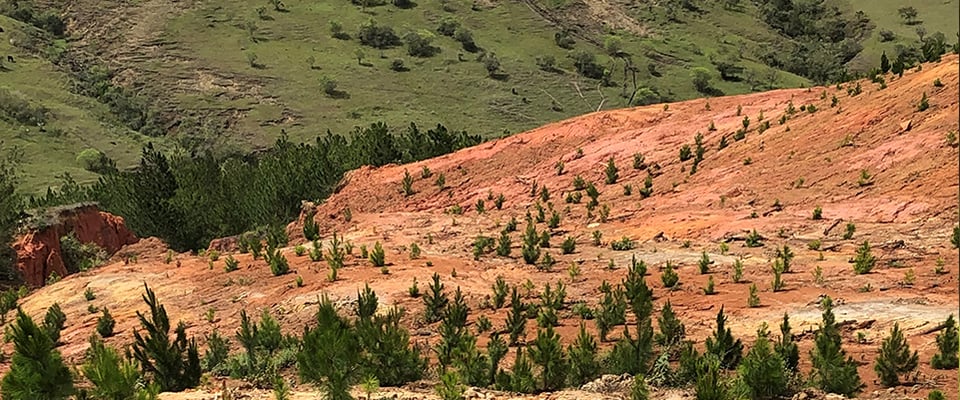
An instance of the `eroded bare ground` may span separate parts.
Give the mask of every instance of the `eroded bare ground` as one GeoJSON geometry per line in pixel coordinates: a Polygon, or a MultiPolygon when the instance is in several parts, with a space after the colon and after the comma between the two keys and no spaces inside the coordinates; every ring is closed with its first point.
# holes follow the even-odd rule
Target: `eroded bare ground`
{"type": "MultiPolygon", "coordinates": [[[[483,314],[502,327],[506,312],[480,308],[498,275],[515,285],[533,282],[532,298],[546,282],[564,281],[569,300],[597,305],[601,281],[619,282],[634,255],[651,266],[647,282],[655,291],[657,309],[669,299],[699,347],[711,331],[717,311],[724,305],[733,333],[749,344],[757,327],[764,321],[774,327],[786,311],[800,340],[803,372],[809,372],[809,351],[820,313],[815,304],[821,294],[836,298],[837,321],[843,321],[844,349],[862,364],[859,369],[868,398],[921,398],[937,387],[956,399],[957,372],[932,370],[928,363],[937,346],[930,328],[958,311],[958,256],[948,240],[958,214],[958,152],[945,140],[948,131],[958,130],[958,57],[953,56],[891,80],[883,91],[867,81],[861,82],[863,93],[854,97],[834,87],[778,91],[591,114],[411,165],[365,168],[349,173],[341,190],[315,209],[325,240],[338,231],[358,247],[380,241],[388,251],[389,275],[358,258],[349,259],[337,282],[326,282],[327,266],[284,249],[294,273],[274,278],[264,262],[239,253],[240,270],[225,274],[222,258],[210,268],[206,258],[179,254],[180,267],[164,262],[166,248],[150,239],[128,248],[140,257],[130,266],[120,262],[70,277],[32,293],[22,305],[34,317],[58,301],[68,316],[60,350],[69,362],[80,363],[96,321],[81,293],[89,287],[98,295],[92,304],[110,309],[116,320],[118,335],[107,341],[116,347],[131,344],[144,281],[154,289],[174,320],[182,319],[197,338],[214,330],[234,332],[241,309],[270,309],[288,331],[298,333],[310,322],[321,293],[346,306],[366,283],[378,293],[382,307],[401,306],[408,311],[404,319],[418,345],[434,345],[439,337],[422,320],[423,304],[406,293],[415,277],[424,291],[433,272],[441,275],[448,292],[460,286],[472,310],[470,321],[483,314]],[[472,240],[478,235],[496,236],[511,216],[521,221],[536,199],[530,195],[533,182],[548,188],[553,207],[563,215],[548,250],[558,262],[552,272],[541,272],[519,259],[520,235],[514,232],[512,257],[472,256],[472,240]],[[872,366],[880,341],[897,321],[922,359],[915,385],[880,390],[872,366]],[[597,184],[600,204],[610,207],[608,222],[599,221],[599,208],[588,218],[585,203],[567,205],[563,200],[577,174],[597,184]],[[789,245],[796,255],[783,292],[770,291],[775,247],[789,245]],[[693,143],[695,133],[703,133],[707,154],[694,175],[689,175],[690,161],[679,163],[679,146],[693,143]],[[653,179],[653,196],[642,201],[638,193],[648,172],[632,169],[632,154],[639,152],[662,169],[653,179]],[[858,245],[868,239],[879,262],[872,274],[856,275],[850,262],[858,245]],[[679,266],[681,288],[667,291],[659,280],[659,269],[669,260],[679,266]],[[714,261],[710,268],[718,294],[707,296],[702,292],[709,275],[698,274],[697,263],[703,251],[714,261]],[[615,185],[604,185],[604,165],[613,156],[621,176],[615,185]],[[754,228],[766,239],[764,248],[746,248],[741,239],[754,228]],[[634,251],[613,252],[608,244],[625,236],[638,242],[634,251]],[[747,308],[747,289],[752,282],[760,288],[761,308],[747,308]],[[736,257],[743,257],[745,282],[733,284],[731,265],[736,257]],[[403,196],[400,182],[405,170],[415,177],[413,196],[403,196]],[[576,238],[576,253],[561,256],[558,246],[567,235],[576,238]],[[745,140],[732,140],[745,115],[751,120],[745,140]],[[424,252],[422,258],[411,261],[405,248],[416,242],[424,252]],[[798,111],[782,125],[778,121],[790,102],[798,111]],[[853,240],[842,239],[847,221],[857,225],[853,240]],[[502,211],[495,208],[489,194],[506,196],[502,211]],[[931,108],[919,113],[916,106],[925,91],[931,108]],[[771,127],[761,134],[755,130],[761,113],[771,127]],[[603,247],[591,245],[592,231],[602,231],[603,247]],[[566,271],[571,264],[578,264],[582,275],[572,279],[566,271]],[[463,216],[443,212],[455,204],[464,208],[463,216]],[[433,180],[444,173],[447,187],[438,190],[433,180]],[[868,171],[871,184],[858,184],[862,169],[868,171]],[[942,258],[946,274],[935,274],[935,264],[942,258]],[[813,220],[810,213],[822,206],[823,220],[813,220]],[[727,135],[730,146],[718,151],[721,135],[727,135]],[[473,206],[484,198],[486,211],[480,215],[473,206]],[[820,252],[807,248],[812,240],[821,240],[820,252]],[[430,167],[432,178],[419,178],[423,166],[430,167]],[[812,271],[821,267],[823,282],[817,284],[812,271]],[[566,172],[558,176],[554,165],[563,160],[566,172]],[[729,241],[729,250],[722,255],[719,242],[729,241]],[[624,195],[624,183],[634,186],[632,195],[624,195]],[[301,276],[305,286],[295,288],[294,277],[301,276]],[[945,86],[937,89],[931,84],[938,77],[945,86]],[[349,222],[343,215],[347,207],[353,215],[349,222]],[[799,111],[815,104],[817,112],[799,111]],[[212,323],[204,314],[214,309],[212,323]],[[712,120],[717,131],[706,130],[712,120]],[[829,106],[834,95],[839,106],[829,106]]],[[[572,342],[580,319],[567,310],[560,313],[563,339],[572,342]]],[[[169,399],[211,398],[221,385],[215,383],[202,392],[164,395],[169,399]]],[[[526,398],[614,398],[565,391],[526,398]]],[[[431,382],[405,389],[404,396],[431,398],[431,382]]],[[[290,224],[291,246],[302,243],[301,219],[290,224]]],[[[660,398],[685,398],[684,392],[657,392],[660,398]]],[[[315,398],[316,394],[301,386],[296,398],[315,398]]],[[[266,398],[267,393],[244,389],[253,398],[266,398]]]]}

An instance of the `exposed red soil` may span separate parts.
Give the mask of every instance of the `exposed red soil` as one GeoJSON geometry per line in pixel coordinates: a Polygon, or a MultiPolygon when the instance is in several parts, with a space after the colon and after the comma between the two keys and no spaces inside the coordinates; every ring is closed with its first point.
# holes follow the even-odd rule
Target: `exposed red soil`
{"type": "Polygon", "coordinates": [[[69,273],[64,264],[60,242],[62,236],[73,233],[80,243],[95,243],[110,254],[114,254],[123,246],[137,242],[137,237],[124,224],[122,217],[103,212],[93,205],[83,205],[56,210],[49,216],[52,222],[38,229],[32,229],[17,238],[13,246],[17,254],[17,268],[26,284],[33,287],[42,286],[53,272],[62,278],[69,273]]]}
{"type": "MultiPolygon", "coordinates": [[[[89,313],[82,292],[88,287],[98,294],[92,305],[111,308],[119,334],[107,342],[117,346],[131,344],[144,281],[154,288],[174,320],[183,319],[192,335],[235,331],[241,309],[270,309],[289,332],[298,333],[310,322],[321,293],[344,305],[367,283],[376,291],[382,306],[402,306],[417,344],[436,344],[435,328],[422,323],[422,301],[406,294],[414,278],[424,292],[433,272],[441,275],[449,293],[460,286],[472,310],[470,321],[483,314],[501,327],[507,312],[480,308],[497,275],[516,285],[532,282],[531,302],[545,283],[565,282],[568,302],[599,303],[601,281],[615,283],[624,278],[632,255],[651,266],[647,282],[655,291],[657,311],[668,298],[699,347],[714,327],[715,313],[724,305],[732,332],[750,345],[759,324],[766,322],[774,332],[784,311],[789,313],[801,347],[802,371],[808,373],[812,337],[821,317],[816,302],[824,294],[835,298],[837,319],[845,323],[843,348],[859,362],[867,398],[921,398],[937,387],[956,400],[958,373],[930,369],[936,334],[925,332],[957,311],[960,259],[948,240],[958,216],[958,151],[946,141],[948,131],[958,131],[958,57],[953,55],[894,79],[889,76],[886,90],[862,80],[862,93],[854,97],[835,87],[787,90],[595,113],[414,164],[360,169],[349,173],[338,193],[314,207],[325,244],[335,230],[358,247],[381,242],[387,251],[388,275],[358,257],[351,257],[335,283],[326,281],[327,266],[285,249],[294,273],[274,278],[264,262],[239,253],[240,270],[225,274],[222,262],[184,254],[165,264],[164,249],[146,245],[137,264],[118,263],[75,275],[33,293],[22,304],[34,316],[58,301],[69,317],[60,348],[69,362],[80,362],[98,315],[89,313]],[[552,204],[562,215],[561,226],[553,231],[550,253],[558,262],[552,272],[539,271],[520,260],[520,233],[513,233],[513,257],[472,257],[472,241],[478,234],[495,237],[512,216],[521,221],[537,199],[530,195],[532,183],[548,187],[552,204]],[[872,367],[879,343],[896,321],[922,360],[914,383],[889,390],[880,388],[872,367]],[[566,204],[563,200],[576,174],[598,185],[600,203],[610,208],[608,221],[600,222],[598,207],[589,218],[584,204],[566,204]],[[783,292],[771,291],[774,249],[788,244],[796,255],[783,292]],[[689,175],[690,161],[679,163],[678,151],[702,132],[707,150],[697,173],[689,175]],[[638,152],[660,167],[650,199],[637,195],[648,172],[632,169],[632,155],[638,152]],[[873,273],[856,276],[850,263],[858,245],[868,239],[878,260],[873,273]],[[669,291],[660,282],[659,269],[669,260],[680,267],[681,288],[669,291]],[[754,228],[766,239],[764,248],[747,248],[739,239],[754,228]],[[604,185],[604,165],[613,156],[621,176],[615,185],[604,185]],[[625,236],[638,242],[633,251],[612,252],[608,243],[625,236]],[[751,282],[760,288],[761,308],[747,308],[746,301],[751,282]],[[413,196],[404,196],[400,185],[405,170],[415,177],[413,196]],[[567,235],[576,238],[577,251],[563,256],[557,248],[567,235]],[[733,283],[731,264],[742,256],[745,282],[733,283]],[[696,262],[705,251],[713,261],[708,275],[698,274],[696,262]],[[750,129],[743,141],[732,140],[745,115],[750,117],[750,129]],[[707,296],[701,290],[712,275],[718,294],[707,296]],[[407,250],[412,242],[423,250],[422,258],[411,260],[407,250]],[[791,101],[797,112],[781,125],[778,121],[791,101]],[[496,210],[488,195],[505,195],[504,209],[496,210]],[[847,221],[857,226],[853,239],[842,239],[847,221]],[[761,111],[771,127],[761,134],[756,129],[761,111]],[[931,108],[919,113],[916,106],[925,92],[931,108]],[[603,246],[591,245],[592,231],[602,231],[603,246]],[[566,272],[569,265],[578,264],[582,275],[572,279],[566,272]],[[869,171],[871,184],[858,185],[861,170],[869,171]],[[442,172],[447,186],[438,190],[433,181],[442,172]],[[462,216],[444,212],[456,204],[464,209],[462,216]],[[729,146],[718,151],[720,136],[728,134],[729,146]],[[487,212],[477,213],[474,204],[484,198],[487,212]],[[823,211],[822,221],[810,218],[818,205],[823,211]],[[934,273],[938,258],[943,260],[945,274],[934,273]],[[812,240],[820,240],[822,251],[807,249],[812,240]],[[815,268],[822,268],[822,284],[813,279],[815,268]],[[554,167],[563,160],[566,172],[558,176],[554,167]],[[622,184],[632,184],[634,194],[626,196],[622,184]],[[799,109],[811,104],[818,108],[813,114],[799,109]],[[424,165],[434,176],[419,178],[424,165]],[[303,277],[304,287],[295,287],[295,276],[303,277]],[[833,95],[840,99],[837,107],[830,106],[833,95]],[[908,270],[916,279],[907,283],[908,270]],[[719,250],[725,240],[730,250],[719,250]]],[[[579,320],[570,310],[562,311],[559,331],[566,342],[574,339],[579,320]]],[[[290,226],[291,246],[302,242],[302,216],[290,226]]],[[[532,320],[527,327],[528,340],[536,333],[532,320]]]]}

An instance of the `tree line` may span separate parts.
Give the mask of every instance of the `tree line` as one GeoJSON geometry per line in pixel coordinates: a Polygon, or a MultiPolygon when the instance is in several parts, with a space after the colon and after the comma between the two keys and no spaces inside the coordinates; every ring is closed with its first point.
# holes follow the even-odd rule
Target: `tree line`
{"type": "MultiPolygon", "coordinates": [[[[92,185],[79,185],[68,175],[62,176],[63,184],[58,188],[49,188],[45,194],[25,199],[21,206],[39,208],[95,200],[103,210],[122,216],[130,228],[141,237],[156,236],[167,242],[171,248],[181,251],[205,248],[211,239],[238,234],[268,225],[284,224],[296,216],[303,199],[320,200],[330,195],[345,172],[363,165],[382,166],[391,163],[407,163],[434,157],[481,143],[481,137],[462,131],[452,131],[439,124],[434,128],[425,130],[412,123],[402,132],[394,135],[386,124],[378,122],[365,127],[358,127],[348,136],[328,132],[311,143],[294,143],[283,133],[270,149],[255,154],[218,156],[206,151],[187,154],[182,151],[167,155],[149,143],[143,148],[140,163],[131,170],[108,172],[92,185]]],[[[8,209],[16,215],[21,203],[15,201],[8,209]]],[[[13,177],[13,170],[1,177],[13,177]]]]}

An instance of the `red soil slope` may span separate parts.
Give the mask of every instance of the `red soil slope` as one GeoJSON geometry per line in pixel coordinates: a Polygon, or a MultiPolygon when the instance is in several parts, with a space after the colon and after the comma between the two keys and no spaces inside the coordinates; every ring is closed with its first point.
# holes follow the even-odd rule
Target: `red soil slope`
{"type": "Polygon", "coordinates": [[[109,254],[113,254],[123,246],[137,242],[137,237],[124,225],[123,218],[100,211],[93,205],[83,205],[55,211],[51,217],[53,222],[41,228],[29,231],[17,238],[13,246],[17,254],[17,267],[24,281],[32,287],[42,286],[48,277],[54,272],[62,278],[68,274],[62,256],[60,238],[72,232],[80,243],[93,243],[101,247],[109,254]]]}
{"type": "MultiPolygon", "coordinates": [[[[192,335],[235,330],[240,309],[270,309],[290,332],[298,333],[312,318],[318,296],[325,293],[337,302],[350,302],[365,283],[377,291],[382,306],[403,306],[417,343],[434,344],[438,338],[422,320],[422,302],[406,294],[414,278],[424,292],[433,272],[441,275],[448,291],[461,287],[471,308],[471,321],[482,314],[502,327],[506,312],[482,307],[497,275],[518,286],[530,281],[530,302],[545,282],[565,282],[568,302],[598,303],[600,283],[623,280],[631,255],[648,262],[657,311],[667,299],[687,326],[687,336],[702,345],[720,306],[725,306],[732,332],[750,343],[761,322],[774,327],[787,311],[801,346],[802,370],[809,372],[809,351],[821,311],[815,305],[820,294],[834,297],[838,321],[844,321],[844,349],[859,362],[867,397],[921,398],[937,387],[956,400],[957,372],[931,370],[929,360],[936,349],[934,326],[958,309],[958,255],[948,242],[958,216],[958,149],[946,138],[958,130],[958,57],[953,55],[898,78],[887,76],[887,87],[861,80],[861,93],[852,97],[847,90],[856,86],[785,90],[590,114],[418,163],[349,172],[339,192],[321,204],[309,207],[290,227],[291,246],[303,242],[300,230],[304,215],[316,213],[325,242],[336,231],[358,247],[381,242],[387,251],[388,274],[352,256],[336,282],[326,281],[327,266],[285,249],[294,273],[274,278],[263,261],[239,254],[240,271],[224,273],[222,259],[211,263],[200,257],[178,254],[176,263],[163,263],[165,249],[150,243],[138,245],[139,264],[119,263],[74,276],[33,293],[23,307],[35,316],[57,300],[69,315],[61,349],[69,361],[79,362],[96,321],[81,293],[88,287],[98,294],[92,305],[110,308],[118,323],[113,345],[129,345],[136,324],[135,311],[145,309],[140,297],[143,281],[153,286],[174,320],[184,319],[192,335]],[[472,256],[472,242],[477,235],[496,236],[512,216],[522,221],[537,199],[530,194],[533,183],[548,189],[553,207],[563,218],[548,250],[557,263],[552,271],[539,271],[520,260],[520,233],[512,233],[512,257],[472,256]],[[872,366],[880,342],[896,321],[922,359],[914,384],[880,392],[872,366]],[[576,174],[597,184],[600,206],[589,214],[585,205],[564,203],[576,174]],[[771,291],[771,267],[777,248],[788,244],[796,255],[791,272],[783,275],[786,291],[771,291]],[[856,276],[850,262],[861,242],[869,241],[878,260],[873,273],[856,276]],[[679,162],[679,148],[700,132],[706,151],[696,173],[690,175],[691,161],[679,162]],[[648,172],[631,168],[634,153],[642,153],[648,165],[659,164],[651,197],[642,200],[638,193],[648,172]],[[658,271],[668,260],[677,265],[681,287],[670,291],[661,284],[658,271]],[[740,240],[753,228],[766,239],[764,248],[746,248],[740,240]],[[604,183],[604,167],[612,156],[619,170],[619,181],[611,186],[604,183]],[[632,251],[612,251],[608,243],[626,236],[638,244],[632,251]],[[749,285],[760,288],[761,308],[745,306],[749,285]],[[400,188],[404,170],[414,176],[414,194],[405,197],[400,188]],[[731,266],[738,257],[744,261],[744,282],[733,283],[731,266]],[[575,254],[561,255],[557,247],[568,236],[577,240],[575,254]],[[709,274],[698,274],[697,261],[705,251],[712,261],[709,274]],[[750,125],[744,141],[732,138],[746,116],[750,125]],[[718,294],[704,295],[702,289],[712,275],[718,294]],[[407,249],[416,242],[424,253],[412,260],[407,249]],[[591,244],[592,231],[602,231],[602,247],[591,244]],[[853,239],[843,239],[847,223],[856,224],[853,239]],[[917,104],[926,92],[930,108],[918,112],[917,104]],[[797,112],[778,123],[791,102],[797,112]],[[464,209],[462,216],[444,212],[457,204],[464,209]],[[822,207],[823,220],[811,219],[814,208],[822,207]],[[442,190],[433,183],[441,173],[447,183],[442,190]],[[489,197],[506,197],[501,211],[489,197]],[[475,211],[477,200],[485,200],[485,213],[475,211]],[[720,151],[718,143],[725,134],[730,145],[720,151]],[[579,275],[566,274],[570,265],[578,265],[579,275]],[[421,179],[422,167],[428,167],[433,176],[421,179]],[[761,114],[770,127],[760,134],[761,114]],[[610,209],[606,222],[599,218],[603,207],[610,209]],[[564,173],[558,176],[555,165],[564,162],[564,173]],[[295,276],[303,277],[303,288],[294,284],[295,276]],[[626,196],[623,184],[632,185],[632,194],[626,196]],[[820,251],[807,247],[819,239],[820,251]],[[865,169],[870,177],[858,183],[865,169]],[[934,271],[940,262],[944,273],[934,271]]],[[[558,330],[568,341],[573,339],[580,319],[565,309],[558,330]]]]}

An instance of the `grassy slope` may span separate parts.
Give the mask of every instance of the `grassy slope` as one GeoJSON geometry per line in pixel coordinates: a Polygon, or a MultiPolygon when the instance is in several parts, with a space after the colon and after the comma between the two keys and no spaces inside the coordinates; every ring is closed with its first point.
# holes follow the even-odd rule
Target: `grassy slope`
{"type": "MultiPolygon", "coordinates": [[[[327,129],[343,132],[354,126],[380,119],[399,127],[412,120],[422,124],[442,123],[450,127],[490,136],[529,129],[555,120],[596,110],[601,101],[596,82],[575,75],[569,53],[553,43],[555,28],[520,3],[502,2],[491,8],[474,12],[467,1],[452,1],[456,12],[444,12],[439,1],[421,0],[416,8],[405,10],[388,5],[363,10],[344,1],[309,2],[294,0],[285,3],[290,12],[269,12],[273,20],[259,20],[255,11],[262,1],[212,0],[199,9],[184,14],[169,25],[167,34],[204,66],[229,73],[256,76],[263,94],[277,99],[276,104],[251,104],[241,127],[247,131],[264,131],[265,121],[281,120],[285,109],[300,118],[291,124],[281,124],[294,138],[307,139],[327,129]],[[335,18],[355,37],[359,25],[372,18],[382,25],[392,26],[400,36],[413,31],[433,31],[443,18],[454,18],[473,31],[477,44],[497,54],[509,79],[500,82],[487,77],[483,67],[453,39],[437,35],[434,42],[443,52],[431,58],[412,58],[403,47],[381,51],[360,45],[358,40],[342,41],[329,37],[329,22],[335,18]],[[350,98],[333,100],[322,93],[319,82],[324,75],[335,79],[350,98]],[[541,72],[535,64],[536,56],[554,55],[565,74],[541,72]],[[259,41],[254,43],[242,26],[247,21],[256,21],[259,41]],[[403,58],[410,71],[397,73],[388,68],[394,58],[403,58]],[[257,69],[248,66],[246,54],[252,52],[267,68],[257,69]],[[361,49],[369,66],[359,66],[354,53],[361,49]],[[306,61],[312,55],[320,69],[310,70],[306,61]],[[563,111],[552,110],[552,98],[562,106],[563,111]],[[466,62],[457,61],[461,51],[466,62]]],[[[694,30],[707,36],[690,35],[679,38],[671,31],[642,38],[623,33],[624,47],[641,67],[640,84],[651,86],[675,99],[698,97],[689,78],[690,66],[710,66],[707,56],[712,52],[718,32],[740,26],[748,14],[732,19],[730,13],[722,13],[723,22],[693,21],[694,30]],[[650,49],[676,56],[675,63],[664,66],[662,78],[651,77],[646,71],[643,53],[650,49]],[[693,44],[708,51],[691,50],[693,44]]],[[[622,63],[617,63],[614,76],[619,86],[603,89],[605,109],[625,106],[626,100],[621,97],[622,63]]],[[[213,93],[185,95],[183,104],[216,106],[213,93]]],[[[727,94],[749,92],[747,83],[719,82],[715,85],[727,94]]],[[[611,61],[598,47],[581,40],[576,47],[594,52],[603,66],[611,61]]],[[[797,86],[805,80],[783,73],[782,86],[797,86]]],[[[748,61],[748,65],[760,70],[768,69],[748,61]]],[[[744,31],[741,36],[757,36],[756,32],[744,31]]]]}
{"type": "Polygon", "coordinates": [[[919,40],[915,29],[920,26],[924,27],[929,35],[939,31],[945,34],[947,43],[954,43],[958,40],[956,35],[960,28],[960,19],[957,14],[960,10],[960,0],[914,0],[907,2],[900,0],[849,0],[854,8],[863,10],[877,26],[872,33],[863,43],[864,49],[858,57],[851,61],[851,67],[878,67],[881,54],[884,50],[892,59],[897,43],[906,45],[915,43],[919,40]],[[912,6],[918,10],[918,19],[921,23],[914,25],[906,25],[897,10],[907,5],[912,6]],[[879,30],[890,30],[896,34],[896,39],[890,42],[880,43],[879,36],[879,30]]]}
{"type": "Polygon", "coordinates": [[[23,152],[21,171],[21,191],[25,193],[41,192],[56,181],[55,176],[68,172],[78,181],[87,182],[96,180],[97,175],[87,171],[76,161],[76,155],[85,148],[95,148],[101,150],[116,161],[119,167],[131,166],[139,160],[140,148],[148,139],[107,121],[112,119],[107,108],[95,100],[70,93],[70,83],[68,77],[43,58],[24,53],[10,44],[9,37],[16,37],[19,30],[30,28],[0,15],[0,24],[6,31],[0,35],[0,55],[4,56],[5,71],[0,71],[0,87],[35,105],[41,105],[50,110],[44,132],[38,128],[0,119],[0,140],[4,151],[18,146],[23,152]],[[6,55],[14,55],[16,63],[6,62],[6,55]]]}

